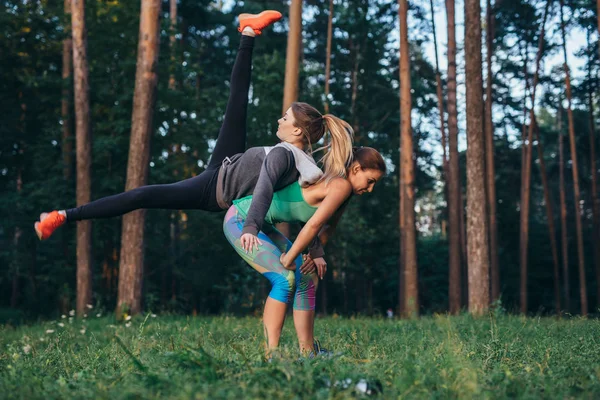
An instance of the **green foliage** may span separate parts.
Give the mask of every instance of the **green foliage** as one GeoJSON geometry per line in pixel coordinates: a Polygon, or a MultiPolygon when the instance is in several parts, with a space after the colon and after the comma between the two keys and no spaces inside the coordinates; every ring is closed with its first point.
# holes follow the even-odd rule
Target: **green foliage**
{"type": "Polygon", "coordinates": [[[600,324],[595,320],[508,317],[503,315],[474,319],[468,316],[450,317],[440,315],[415,321],[331,318],[317,319],[317,332],[323,344],[334,353],[333,357],[304,358],[299,355],[291,323],[284,328],[281,351],[269,363],[264,360],[262,328],[257,318],[197,318],[165,316],[157,317],[149,314],[118,324],[112,316],[79,320],[61,319],[16,329],[9,326],[0,327],[0,392],[3,398],[25,399],[82,398],[295,398],[345,398],[364,395],[356,386],[363,379],[375,392],[373,397],[388,398],[597,398],[600,394],[600,370],[598,364],[600,324]]]}

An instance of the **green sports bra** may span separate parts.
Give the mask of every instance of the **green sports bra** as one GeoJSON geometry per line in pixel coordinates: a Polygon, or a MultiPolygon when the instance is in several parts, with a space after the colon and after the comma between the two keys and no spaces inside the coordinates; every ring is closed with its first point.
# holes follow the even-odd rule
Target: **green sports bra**
{"type": "MultiPolygon", "coordinates": [[[[281,222],[307,222],[314,214],[318,208],[308,204],[303,197],[301,188],[298,182],[295,182],[274,193],[272,202],[268,211],[265,217],[265,222],[272,225],[281,222]]],[[[252,201],[252,195],[233,201],[238,211],[246,217],[252,201]]]]}

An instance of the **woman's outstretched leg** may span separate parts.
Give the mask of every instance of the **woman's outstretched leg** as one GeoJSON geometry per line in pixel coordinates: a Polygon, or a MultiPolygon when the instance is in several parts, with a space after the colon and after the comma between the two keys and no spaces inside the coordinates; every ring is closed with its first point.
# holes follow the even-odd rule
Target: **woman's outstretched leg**
{"type": "Polygon", "coordinates": [[[105,197],[75,208],[47,213],[40,214],[40,222],[36,222],[34,226],[38,237],[42,240],[49,238],[55,230],[66,222],[70,222],[119,216],[138,209],[198,209],[210,211],[219,211],[220,208],[210,190],[216,183],[218,169],[208,169],[201,174],[195,177],[171,184],[152,185],[144,186],[112,196],[105,197]]]}
{"type": "Polygon", "coordinates": [[[224,118],[210,162],[209,167],[219,166],[225,158],[246,151],[246,125],[249,89],[251,78],[252,56],[255,35],[260,34],[262,29],[280,19],[282,15],[278,12],[269,10],[258,14],[243,14],[239,15],[240,25],[239,29],[242,34],[236,60],[232,70],[230,81],[230,93],[224,118]]]}

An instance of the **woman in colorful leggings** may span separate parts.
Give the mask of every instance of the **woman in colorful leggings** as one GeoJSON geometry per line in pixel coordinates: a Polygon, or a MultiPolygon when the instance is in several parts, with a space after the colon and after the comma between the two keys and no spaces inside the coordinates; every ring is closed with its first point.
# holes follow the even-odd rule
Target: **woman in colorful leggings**
{"type": "MultiPolygon", "coordinates": [[[[266,301],[263,318],[268,351],[278,347],[279,341],[288,303],[293,302],[294,320],[300,348],[303,353],[313,351],[313,340],[315,301],[315,293],[318,281],[317,273],[305,274],[301,273],[300,268],[303,264],[301,253],[320,232],[328,237],[337,224],[352,194],[360,195],[372,191],[375,184],[386,173],[386,165],[381,155],[372,148],[363,147],[353,149],[353,157],[346,169],[345,177],[322,179],[317,183],[303,188],[296,182],[275,193],[261,229],[250,246],[242,238],[248,234],[243,231],[253,200],[252,195],[235,201],[224,218],[224,231],[227,239],[242,258],[254,269],[265,276],[272,283],[272,289],[266,301]],[[273,226],[279,222],[301,222],[306,223],[293,244],[273,226]]],[[[325,269],[319,267],[319,277],[323,276],[325,269]]]]}
{"type": "MultiPolygon", "coordinates": [[[[278,121],[277,137],[283,142],[273,147],[255,147],[246,150],[246,120],[254,41],[256,35],[260,35],[262,30],[281,18],[280,12],[268,10],[258,14],[240,14],[238,31],[243,32],[230,81],[230,93],[224,118],[213,153],[206,169],[200,175],[175,183],[143,186],[126,192],[99,199],[75,208],[42,213],[39,221],[33,225],[40,240],[48,239],[56,229],[67,222],[119,216],[138,209],[194,209],[212,211],[227,210],[234,200],[254,193],[255,200],[248,214],[246,232],[259,232],[254,228],[260,225],[269,206],[274,191],[297,181],[304,185],[316,182],[323,174],[307,151],[328,132],[331,137],[332,146],[328,149],[325,167],[329,174],[339,173],[340,165],[349,155],[344,150],[351,146],[351,139],[345,122],[331,115],[321,115],[316,109],[305,103],[294,103],[278,121]],[[294,120],[303,121],[305,129],[301,130],[293,124],[294,120]]],[[[316,240],[311,249],[311,255],[319,262],[324,263],[322,250],[316,240]]]]}

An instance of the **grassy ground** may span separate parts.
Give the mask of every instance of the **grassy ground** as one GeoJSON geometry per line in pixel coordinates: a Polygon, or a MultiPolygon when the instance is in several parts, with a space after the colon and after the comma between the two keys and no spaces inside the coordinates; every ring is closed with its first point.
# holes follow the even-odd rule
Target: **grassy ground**
{"type": "Polygon", "coordinates": [[[414,321],[371,319],[320,318],[317,322],[317,333],[323,345],[338,354],[330,358],[301,359],[296,349],[295,338],[290,318],[284,331],[281,354],[271,362],[264,362],[261,322],[258,318],[157,316],[148,315],[118,324],[113,317],[90,316],[85,320],[62,319],[20,328],[0,327],[0,398],[44,399],[53,398],[104,398],[108,399],[161,398],[201,399],[208,398],[346,398],[357,396],[392,398],[600,398],[600,320],[503,317],[475,320],[468,316],[452,317],[429,317],[414,321]],[[376,392],[381,386],[381,392],[369,395],[363,393],[366,386],[376,392]]]}

